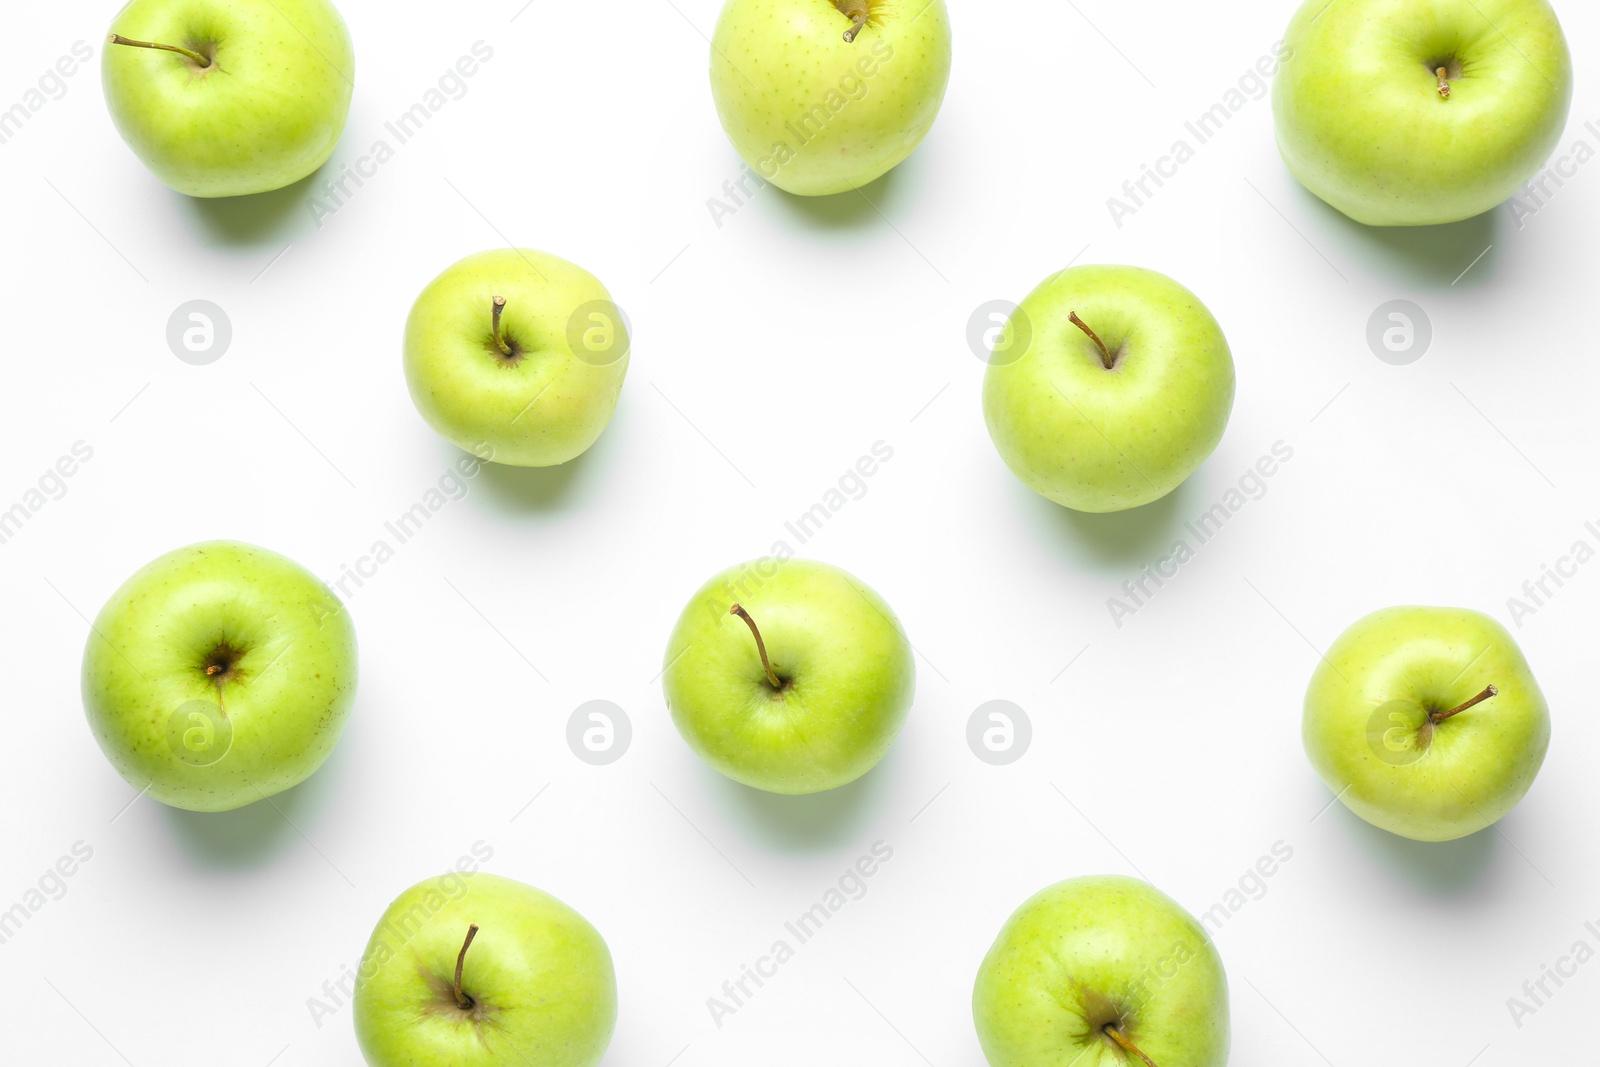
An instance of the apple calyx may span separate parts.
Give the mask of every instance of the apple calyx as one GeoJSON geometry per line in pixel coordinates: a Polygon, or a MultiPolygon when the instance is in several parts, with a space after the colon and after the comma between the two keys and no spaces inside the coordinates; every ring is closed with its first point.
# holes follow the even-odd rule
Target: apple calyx
{"type": "Polygon", "coordinates": [[[1101,1031],[1125,1052],[1136,1057],[1148,1067],[1158,1067],[1155,1063],[1122,1034],[1120,1027],[1115,1023],[1107,1023],[1101,1031]]]}
{"type": "Polygon", "coordinates": [[[755,622],[746,610],[739,604],[735,603],[731,606],[729,614],[738,616],[746,623],[755,639],[759,656],[769,684],[776,690],[782,690],[785,686],[770,664],[763,640],[755,622]]]}
{"type": "Polygon", "coordinates": [[[170,51],[184,56],[201,69],[209,68],[213,62],[205,56],[190,49],[174,45],[136,40],[124,37],[118,34],[113,33],[108,36],[108,43],[143,48],[170,51]]]}
{"type": "Polygon", "coordinates": [[[507,302],[503,296],[495,295],[492,299],[492,325],[493,341],[496,348],[503,357],[510,358],[515,354],[512,348],[505,340],[502,333],[501,318],[507,302]]]}
{"type": "Polygon", "coordinates": [[[1486,700],[1497,695],[1498,691],[1497,686],[1490,684],[1483,690],[1468,700],[1451,709],[1444,711],[1434,711],[1429,713],[1428,720],[1431,724],[1435,725],[1453,716],[1465,711],[1486,700]]]}
{"type": "Polygon", "coordinates": [[[1101,353],[1103,365],[1106,370],[1114,369],[1115,358],[1095,331],[1090,327],[1073,311],[1069,311],[1069,321],[1080,329],[1090,338],[1101,353]]]}
{"type": "Polygon", "coordinates": [[[870,16],[870,8],[868,0],[834,0],[834,4],[842,14],[851,19],[853,25],[843,34],[843,40],[847,43],[854,42],[870,16]]]}
{"type": "Polygon", "coordinates": [[[1443,66],[1439,66],[1435,72],[1438,80],[1437,87],[1439,94],[1443,99],[1448,100],[1451,95],[1451,86],[1449,80],[1449,71],[1447,67],[1443,66]]]}
{"type": "Polygon", "coordinates": [[[472,923],[469,927],[456,961],[452,990],[457,1006],[463,1011],[469,1011],[475,1006],[475,1002],[462,988],[462,978],[465,956],[479,930],[478,924],[472,923]]]}

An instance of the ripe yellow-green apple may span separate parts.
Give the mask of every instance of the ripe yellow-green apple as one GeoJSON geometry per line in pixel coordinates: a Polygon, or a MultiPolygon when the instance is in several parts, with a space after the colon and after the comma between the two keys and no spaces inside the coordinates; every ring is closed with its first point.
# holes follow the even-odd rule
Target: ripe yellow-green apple
{"type": "Polygon", "coordinates": [[[979,969],[971,1001],[979,1043],[991,1067],[1225,1067],[1230,1041],[1228,985],[1221,959],[1200,924],[1177,903],[1142,880],[1119,876],[1086,876],[1060,882],[1034,895],[1007,920],[979,969]]]}
{"type": "Polygon", "coordinates": [[[228,811],[278,793],[308,778],[332,752],[351,710],[357,686],[357,647],[354,629],[342,603],[321,581],[294,561],[263,548],[233,541],[211,541],[179,548],[147,564],[126,581],[102,607],[89,635],[82,666],[82,697],[91,729],[108,759],[130,785],[171,806],[199,811],[228,811]]]}
{"type": "Polygon", "coordinates": [[[344,129],[353,90],[354,60],[349,34],[339,12],[326,0],[131,0],[114,19],[102,65],[103,88],[113,122],[134,153],[168,186],[190,196],[212,198],[260,193],[288,186],[317,170],[330,157],[344,129]]]}
{"type": "Polygon", "coordinates": [[[1518,646],[1502,625],[1486,615],[1467,609],[1407,606],[1379,610],[1352,624],[1331,646],[1314,672],[1305,697],[1302,731],[1307,756],[1326,784],[1351,811],[1375,826],[1417,841],[1448,841],[1485,829],[1508,813],[1527,792],[1544,761],[1550,738],[1549,714],[1544,698],[1518,646]]]}
{"type": "Polygon", "coordinates": [[[1232,407],[1236,382],[1230,349],[1218,323],[1195,295],[1165,275],[1133,266],[1078,266],[1054,274],[1029,294],[1007,321],[995,350],[1008,356],[990,360],[983,391],[984,414],[991,438],[1005,463],[1024,484],[1058,504],[1082,512],[1114,512],[1150,503],[1174,490],[1212,453],[1223,435],[1232,407]]]}
{"type": "Polygon", "coordinates": [[[426,422],[438,433],[464,450],[505,465],[540,467],[562,464],[585,452],[598,438],[612,417],[629,364],[629,338],[625,319],[600,281],[584,269],[550,254],[526,249],[499,249],[471,255],[446,269],[423,290],[413,306],[405,328],[404,368],[412,399],[426,422]]]}
{"type": "Polygon", "coordinates": [[[811,794],[845,785],[871,770],[890,749],[904,722],[914,695],[915,671],[911,647],[896,616],[878,594],[844,570],[816,561],[767,557],[735,566],[706,581],[683,610],[667,644],[663,679],[665,698],[675,724],[690,747],[717,771],[745,785],[780,794],[811,794]]]}
{"type": "Polygon", "coordinates": [[[611,1040],[617,1016],[617,989],[611,956],[603,938],[583,916],[553,896],[521,882],[482,872],[463,872],[428,879],[406,890],[389,906],[371,936],[357,973],[353,999],[355,1032],[369,1067],[593,1067],[600,1062],[611,1040]]]}
{"type": "Polygon", "coordinates": [[[794,194],[813,196],[843,192],[870,183],[903,161],[920,143],[936,119],[950,74],[951,32],[944,0],[727,0],[715,28],[711,53],[711,88],[721,123],[735,150],[760,178],[794,194]]]}
{"type": "Polygon", "coordinates": [[[1273,102],[1279,150],[1290,171],[1310,191],[1357,222],[1381,227],[1446,224],[1479,215],[1501,204],[1545,164],[1565,128],[1572,90],[1572,63],[1562,30],[1547,0],[1308,0],[1292,19],[1284,41],[1286,56],[1274,81],[1273,102]]]}

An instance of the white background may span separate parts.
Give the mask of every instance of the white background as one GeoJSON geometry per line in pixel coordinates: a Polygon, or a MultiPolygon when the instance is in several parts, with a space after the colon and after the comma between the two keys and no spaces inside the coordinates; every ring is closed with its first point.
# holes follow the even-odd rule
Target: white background
{"type": "MultiPolygon", "coordinates": [[[[1595,705],[1600,566],[1588,566],[1516,630],[1555,719],[1551,754],[1527,799],[1495,830],[1449,845],[1415,845],[1370,828],[1334,804],[1301,753],[1298,712],[1317,651],[1367,610],[1406,601],[1471,606],[1511,623],[1506,602],[1598,520],[1594,256],[1600,165],[1579,173],[1521,227],[1508,210],[1439,230],[1378,232],[1357,227],[1301,191],[1275,156],[1269,100],[1253,100],[1120,229],[1104,203],[1272,50],[1293,10],[1289,2],[954,4],[955,68],[940,121],[910,161],[860,194],[803,202],[768,188],[717,227],[706,204],[740,168],[716,121],[706,74],[717,0],[344,4],[358,54],[356,103],[333,168],[356,160],[479,39],[495,54],[415,139],[319,228],[309,206],[321,179],[250,201],[207,203],[172,194],[143,169],[111,128],[98,83],[99,42],[115,10],[81,1],[5,8],[4,108],[81,39],[97,56],[0,151],[7,373],[0,399],[0,509],[81,439],[95,455],[0,553],[6,676],[0,910],[81,840],[94,855],[0,952],[0,1017],[7,1063],[266,1066],[359,1063],[348,1007],[315,1024],[306,1002],[354,963],[387,901],[485,841],[490,870],[537,884],[576,906],[606,935],[619,969],[621,1020],[606,1063],[634,1067],[770,1064],[982,1065],[967,1002],[980,958],[1010,910],[1044,884],[1087,872],[1140,873],[1199,914],[1281,840],[1294,856],[1216,935],[1231,979],[1235,1064],[1526,1064],[1588,1049],[1600,964],[1589,966],[1518,1030],[1504,1002],[1600,920],[1595,705]],[[559,471],[487,470],[350,599],[363,653],[361,690],[349,731],[320,774],[269,804],[208,816],[134,799],[86,729],[77,683],[87,619],[137,566],[181,544],[222,536],[270,545],[333,580],[442,476],[457,455],[414,414],[399,370],[401,323],[419,288],[457,257],[511,241],[571,258],[600,276],[634,321],[633,363],[614,422],[591,453],[559,471]],[[983,301],[1017,298],[1073,259],[1149,265],[1195,288],[1225,327],[1238,365],[1238,402],[1221,448],[1172,498],[1130,515],[1079,517],[1037,498],[1009,475],[986,438],[966,320],[983,301]],[[701,580],[764,551],[880,439],[895,455],[800,553],[847,567],[895,606],[920,654],[916,707],[881,768],[837,794],[782,800],[732,785],[697,762],[672,729],[655,676],[671,623],[701,580]],[[855,901],[720,1030],[705,1003],[879,839],[895,854],[855,901]],[[1279,440],[1294,457],[1151,603],[1117,628],[1105,603],[1279,440]],[[568,714],[589,699],[615,700],[632,716],[633,747],[610,767],[580,763],[564,740],[568,714]],[[1395,297],[1416,301],[1433,321],[1433,347],[1409,367],[1381,363],[1364,340],[1369,315],[1395,297]],[[1035,740],[1021,762],[993,768],[967,748],[967,717],[997,697],[1027,709],[1035,740]],[[216,364],[184,365],[164,340],[168,315],[195,297],[225,308],[235,339],[216,364]]],[[[1600,109],[1590,86],[1600,14],[1573,0],[1560,4],[1580,77],[1564,154],[1600,109]]]]}

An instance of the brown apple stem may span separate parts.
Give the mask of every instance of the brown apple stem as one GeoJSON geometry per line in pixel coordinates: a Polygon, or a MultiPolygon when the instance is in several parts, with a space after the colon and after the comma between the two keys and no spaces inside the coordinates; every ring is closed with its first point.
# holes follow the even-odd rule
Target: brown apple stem
{"type": "Polygon", "coordinates": [[[1157,1065],[1122,1034],[1120,1029],[1114,1022],[1103,1027],[1103,1032],[1126,1052],[1136,1057],[1149,1067],[1157,1067],[1157,1065]]]}
{"type": "Polygon", "coordinates": [[[782,683],[771,666],[763,640],[755,622],[746,610],[740,605],[736,603],[730,609],[730,614],[737,615],[746,623],[754,637],[762,665],[769,682],[774,689],[782,689],[782,683]]]}
{"type": "Polygon", "coordinates": [[[852,25],[844,34],[843,38],[846,43],[853,43],[866,23],[870,15],[868,0],[835,0],[835,6],[846,16],[851,19],[852,25]]]}
{"type": "Polygon", "coordinates": [[[1069,321],[1083,331],[1094,343],[1101,353],[1103,364],[1106,370],[1113,369],[1114,359],[1107,347],[1095,331],[1084,322],[1074,311],[1069,311],[1069,321]]]}
{"type": "Polygon", "coordinates": [[[1442,98],[1448,100],[1451,95],[1451,87],[1448,77],[1449,72],[1447,67],[1441,66],[1437,68],[1436,73],[1438,80],[1438,92],[1442,98]]]}
{"type": "Polygon", "coordinates": [[[113,33],[109,35],[108,42],[113,44],[144,48],[170,51],[184,56],[202,68],[207,68],[211,65],[211,61],[201,54],[179,46],[134,40],[113,33]]]}
{"type": "Polygon", "coordinates": [[[470,924],[463,944],[457,958],[454,975],[453,992],[458,1007],[462,1010],[468,1010],[474,1006],[474,1001],[462,989],[462,978],[465,956],[479,929],[478,924],[470,924]]]}
{"type": "Polygon", "coordinates": [[[1429,718],[1433,724],[1437,724],[1455,715],[1465,711],[1498,694],[1498,688],[1492,684],[1487,686],[1484,690],[1456,707],[1446,711],[1430,713],[1429,718]]]}
{"type": "Polygon", "coordinates": [[[513,355],[513,351],[503,338],[501,324],[501,319],[507,300],[502,296],[497,295],[492,297],[492,318],[493,340],[496,347],[503,356],[509,357],[513,355]]]}

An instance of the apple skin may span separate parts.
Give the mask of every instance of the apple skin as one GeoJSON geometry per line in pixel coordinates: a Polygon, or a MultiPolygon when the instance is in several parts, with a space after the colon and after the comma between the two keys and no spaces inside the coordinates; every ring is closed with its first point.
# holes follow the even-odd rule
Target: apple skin
{"type": "Polygon", "coordinates": [[[190,545],[157,558],[130,577],[103,606],[91,630],[82,664],[82,693],[89,724],[107,758],[130,785],[171,806],[197,811],[229,811],[288,789],[314,773],[335,747],[353,705],[357,683],[357,636],[342,603],[322,582],[294,561],[266,549],[238,542],[216,541],[190,545]],[[189,703],[201,700],[215,710],[220,695],[222,716],[232,725],[231,744],[216,762],[198,766],[179,758],[171,736],[175,717],[189,703]],[[206,667],[228,661],[219,684],[206,667]]]}
{"type": "Polygon", "coordinates": [[[588,271],[550,254],[532,250],[498,249],[467,256],[441,273],[419,294],[406,323],[403,362],[412,400],[429,426],[455,445],[484,459],[515,466],[540,467],[565,463],[586,451],[602,434],[615,410],[628,366],[630,344],[625,325],[603,284],[588,271]],[[612,329],[601,352],[579,355],[569,340],[574,316],[591,319],[583,309],[602,306],[612,329]],[[513,361],[502,357],[492,339],[492,300],[496,295],[506,298],[502,321],[504,338],[521,351],[513,361]]]}
{"type": "Polygon", "coordinates": [[[354,1027],[363,1056],[369,1067],[596,1067],[611,1041],[617,1015],[617,989],[612,959],[604,939],[583,916],[553,896],[518,881],[483,872],[429,878],[401,894],[384,913],[363,954],[353,997],[354,1027]],[[454,1000],[453,985],[456,962],[471,924],[480,926],[464,958],[462,988],[475,1005],[464,1012],[454,1000]]]}
{"type": "Polygon", "coordinates": [[[1219,955],[1200,924],[1176,902],[1143,881],[1121,876],[1087,876],[1056,883],[1030,898],[1008,919],[981,965],[973,990],[972,1009],[979,1040],[989,1067],[1137,1067],[1135,1060],[1115,1045],[1103,1028],[1115,1022],[1128,1040],[1160,1067],[1225,1067],[1230,1041],[1227,978],[1219,955]]]}
{"type": "Polygon", "coordinates": [[[794,795],[816,793],[848,784],[872,769],[890,749],[907,716],[915,691],[913,651],[893,611],[875,592],[845,571],[818,561],[768,558],[735,565],[706,582],[683,610],[667,645],[663,678],[665,698],[679,732],[694,751],[717,771],[742,784],[774,793],[794,795]],[[752,634],[743,620],[728,611],[738,602],[757,623],[774,669],[787,688],[775,691],[766,677],[752,634]]]}
{"type": "Polygon", "coordinates": [[[1543,0],[1310,0],[1295,15],[1285,36],[1286,58],[1275,78],[1273,104],[1280,153],[1292,174],[1315,195],[1356,221],[1372,226],[1417,226],[1455,222],[1487,212],[1508,199],[1545,164],[1565,129],[1572,92],[1572,62],[1555,11],[1543,0]],[[1464,73],[1450,77],[1450,99],[1440,96],[1435,69],[1458,62],[1464,73]]]}
{"type": "Polygon", "coordinates": [[[1141,506],[1165,496],[1183,482],[1215,450],[1227,425],[1236,383],[1230,349],[1218,323],[1194,294],[1163,274],[1135,267],[1094,265],[1069,268],[1050,277],[1026,297],[1005,327],[1009,338],[1028,338],[1019,356],[1008,363],[991,362],[985,377],[982,406],[991,438],[1005,463],[1024,484],[1056,503],[1081,512],[1113,512],[1141,506]],[[1094,342],[1068,318],[1074,310],[1117,358],[1110,371],[1094,342]]]}
{"type": "Polygon", "coordinates": [[[313,173],[328,160],[343,133],[353,92],[354,58],[349,33],[338,11],[326,0],[132,0],[116,15],[110,31],[131,39],[186,47],[212,57],[212,67],[202,68],[178,53],[107,43],[102,60],[102,86],[115,127],[137,156],[170,188],[190,196],[208,198],[248,195],[283,188],[313,173]]]}
{"type": "Polygon", "coordinates": [[[711,53],[711,88],[721,123],[735,150],[761,178],[789,192],[809,196],[834,194],[865,186],[906,159],[931,129],[943,100],[951,65],[951,30],[944,0],[918,0],[914,5],[869,0],[874,13],[853,43],[842,40],[852,23],[831,0],[727,0],[715,27],[711,53]]]}
{"type": "Polygon", "coordinates": [[[1305,697],[1302,730],[1306,753],[1321,778],[1348,808],[1367,822],[1408,839],[1431,842],[1452,840],[1485,829],[1508,813],[1528,791],[1542,764],[1551,738],[1548,707],[1527,663],[1511,635],[1494,618],[1466,609],[1406,606],[1379,610],[1355,622],[1333,643],[1314,672],[1305,697]],[[1453,709],[1493,684],[1499,694],[1425,729],[1427,712],[1453,709]]]}

